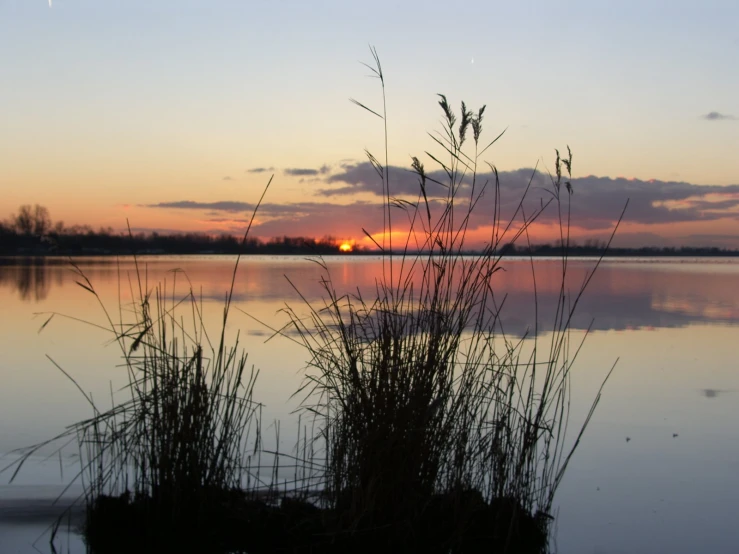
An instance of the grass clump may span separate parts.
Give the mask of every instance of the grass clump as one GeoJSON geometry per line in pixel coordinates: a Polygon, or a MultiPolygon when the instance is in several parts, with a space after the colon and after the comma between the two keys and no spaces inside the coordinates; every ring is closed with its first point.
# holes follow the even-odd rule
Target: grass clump
{"type": "Polygon", "coordinates": [[[227,346],[223,338],[207,351],[210,342],[203,327],[200,307],[191,291],[184,301],[168,301],[166,290],[157,286],[151,295],[144,293],[134,312],[135,322],[118,335],[129,376],[130,400],[77,425],[78,441],[85,448],[87,469],[86,496],[87,513],[85,536],[93,550],[109,551],[111,546],[129,548],[133,546],[120,539],[121,530],[129,530],[122,536],[134,538],[134,544],[171,545],[182,541],[214,545],[223,537],[222,529],[233,509],[245,500],[243,489],[246,477],[248,447],[258,429],[258,405],[252,398],[257,374],[237,340],[227,346]],[[192,318],[189,328],[177,317],[176,304],[190,309],[192,318]]]}
{"type": "MultiPolygon", "coordinates": [[[[122,312],[116,325],[88,279],[79,271],[79,284],[98,298],[122,353],[128,376],[129,400],[100,413],[90,399],[96,416],[73,427],[83,451],[87,515],[84,533],[89,547],[98,552],[125,551],[131,548],[172,549],[179,545],[231,549],[235,517],[254,501],[257,485],[252,481],[250,447],[254,454],[260,447],[260,405],[252,398],[258,371],[248,365],[248,357],[237,336],[229,343],[226,330],[240,257],[236,259],[230,288],[226,296],[220,335],[212,340],[204,325],[203,307],[191,285],[183,298],[178,297],[176,286],[177,271],[171,291],[164,282],[150,289],[144,272],[136,265],[135,284],[129,280],[132,302],[127,324],[122,312]]],[[[245,244],[257,210],[269,187],[268,183],[242,239],[245,244]]]]}
{"type": "MultiPolygon", "coordinates": [[[[237,336],[230,340],[225,334],[240,257],[235,263],[231,287],[227,293],[219,336],[210,337],[204,323],[203,304],[188,281],[184,295],[178,288],[178,270],[174,270],[172,283],[149,284],[147,271],[134,256],[135,274],[126,280],[119,275],[118,319],[110,312],[81,268],[72,262],[78,285],[96,297],[108,325],[89,324],[107,331],[120,350],[128,379],[123,402],[113,402],[113,407],[103,411],[67,372],[57,366],[78,388],[92,408],[93,417],[70,426],[62,435],[26,450],[18,463],[13,478],[27,459],[47,443],[67,438],[79,444],[81,470],[77,476],[84,484],[85,522],[82,531],[91,552],[167,551],[195,546],[228,550],[232,545],[234,514],[240,513],[254,500],[257,487],[253,482],[252,455],[260,446],[260,405],[252,398],[258,372],[250,364],[237,336]],[[128,300],[124,300],[121,291],[128,284],[128,300]]],[[[44,329],[54,317],[68,317],[53,313],[40,328],[44,329]]],[[[250,224],[242,241],[247,240],[250,224]]]]}
{"type": "Polygon", "coordinates": [[[394,198],[389,175],[384,78],[379,59],[373,49],[374,66],[369,66],[382,86],[383,108],[377,111],[354,101],[383,121],[386,145],[384,162],[367,152],[384,194],[384,224],[381,242],[365,231],[382,254],[383,270],[374,291],[339,292],[334,286],[328,266],[320,261],[324,299],[320,305],[308,305],[308,318],[288,307],[288,315],[310,357],[303,407],[322,422],[320,441],[326,449],[325,507],[336,515],[337,531],[353,537],[368,551],[379,548],[408,552],[538,552],[546,550],[552,500],[573,449],[565,452],[570,372],[576,355],[571,354],[569,328],[571,316],[592,274],[572,296],[565,286],[568,259],[571,156],[557,158],[548,198],[528,214],[524,208],[531,184],[522,192],[517,207],[504,219],[497,170],[489,164],[493,180],[483,180],[478,169],[482,154],[496,142],[482,143],[484,106],[474,113],[463,102],[458,116],[442,94],[443,130],[431,136],[443,154],[428,156],[441,171],[428,172],[416,156],[411,165],[419,180],[416,199],[394,198]],[[562,282],[559,300],[546,344],[541,344],[538,314],[530,337],[514,341],[505,336],[500,320],[503,299],[495,295],[495,274],[503,268],[502,246],[527,239],[529,226],[546,210],[556,210],[560,222],[562,282]],[[492,230],[481,252],[468,256],[470,220],[486,198],[492,230]],[[404,239],[393,242],[394,230],[403,229],[404,239]]]}

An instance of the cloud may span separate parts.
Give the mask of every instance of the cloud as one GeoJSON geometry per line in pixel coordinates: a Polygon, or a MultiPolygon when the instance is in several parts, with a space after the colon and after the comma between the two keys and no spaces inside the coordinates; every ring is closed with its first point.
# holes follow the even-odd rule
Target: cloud
{"type": "Polygon", "coordinates": [[[261,173],[275,170],[274,169],[273,167],[266,168],[264,167],[255,167],[257,168],[253,168],[245,170],[246,173],[261,173]]]}
{"type": "MultiPolygon", "coordinates": [[[[363,227],[372,232],[380,231],[382,224],[382,204],[378,202],[366,202],[359,201],[347,204],[338,204],[327,202],[302,202],[287,204],[265,203],[261,205],[253,228],[256,235],[264,237],[281,236],[308,236],[319,237],[330,235],[348,238],[353,237],[361,237],[363,227]]],[[[211,223],[225,222],[231,219],[217,214],[250,213],[255,209],[253,204],[237,201],[198,202],[189,200],[180,200],[143,205],[145,207],[159,209],[173,209],[195,211],[202,211],[211,223]]]]}
{"type": "Polygon", "coordinates": [[[291,176],[314,176],[323,175],[327,174],[330,170],[329,166],[325,164],[318,169],[304,168],[287,168],[283,170],[284,174],[291,176]]]}
{"type": "Polygon", "coordinates": [[[715,121],[716,120],[734,120],[738,119],[734,116],[729,114],[724,114],[714,111],[713,111],[701,116],[702,119],[707,120],[715,121]]]}
{"type": "Polygon", "coordinates": [[[224,181],[232,181],[233,179],[229,176],[225,176],[221,179],[224,181]]]}
{"type": "Polygon", "coordinates": [[[176,229],[163,227],[131,227],[131,232],[134,234],[146,234],[157,233],[161,235],[181,235],[186,234],[190,231],[184,231],[180,229],[176,229]]]}
{"type": "MultiPolygon", "coordinates": [[[[683,182],[600,177],[590,176],[572,180],[574,194],[570,197],[572,219],[581,227],[595,229],[610,227],[626,201],[631,200],[623,221],[650,224],[713,220],[739,216],[739,185],[719,186],[696,185],[683,182]]],[[[524,211],[529,214],[551,198],[552,183],[548,174],[528,169],[499,172],[500,194],[500,207],[504,216],[513,214],[524,191],[531,182],[524,211]]],[[[383,193],[381,181],[369,161],[343,165],[340,171],[329,176],[325,181],[329,184],[342,186],[319,189],[317,194],[328,197],[337,197],[365,193],[380,197],[383,193]]],[[[389,171],[390,187],[393,195],[416,201],[420,192],[419,177],[405,168],[390,166],[389,171]]],[[[475,186],[475,195],[487,186],[487,190],[479,202],[472,222],[488,220],[496,206],[493,191],[496,176],[490,172],[477,175],[475,186]]],[[[446,197],[449,189],[432,182],[427,182],[427,197],[434,200],[446,197]]],[[[463,200],[468,198],[473,191],[470,179],[465,179],[459,187],[457,197],[463,200]]],[[[429,171],[427,176],[444,184],[447,178],[443,171],[429,171]]],[[[554,215],[544,214],[544,221],[554,220],[554,215]]]]}
{"type": "Polygon", "coordinates": [[[216,223],[223,223],[244,224],[248,224],[250,219],[238,219],[218,217],[207,218],[207,222],[216,223]]]}
{"type": "MultiPolygon", "coordinates": [[[[347,163],[340,166],[340,171],[329,176],[324,180],[330,184],[344,184],[341,188],[319,189],[318,193],[326,196],[347,195],[365,192],[381,196],[383,195],[383,187],[377,172],[370,162],[347,163]]],[[[417,195],[419,190],[419,179],[417,175],[407,168],[395,167],[389,167],[391,189],[394,195],[417,195]]],[[[437,197],[446,196],[445,188],[433,182],[429,182],[427,188],[427,195],[437,197]]],[[[429,178],[443,183],[446,177],[444,171],[431,171],[427,173],[429,178]]]]}
{"type": "Polygon", "coordinates": [[[253,210],[253,205],[247,203],[236,201],[219,201],[207,203],[201,202],[197,202],[185,200],[186,201],[162,202],[155,204],[146,204],[145,207],[154,208],[167,208],[197,210],[212,210],[230,212],[237,212],[253,210]]]}
{"type": "MultiPolygon", "coordinates": [[[[629,204],[623,219],[624,226],[618,235],[631,245],[659,244],[657,234],[670,242],[679,235],[723,233],[739,221],[739,185],[718,186],[693,184],[684,182],[589,176],[572,180],[574,194],[570,196],[562,189],[573,227],[573,234],[583,238],[607,237],[628,198],[629,204]]],[[[373,167],[367,162],[344,164],[323,176],[312,200],[292,203],[266,203],[261,206],[253,229],[256,235],[264,237],[288,235],[321,237],[325,235],[362,239],[364,229],[371,233],[381,232],[383,224],[383,204],[382,185],[373,167]]],[[[454,213],[460,213],[459,222],[468,208],[471,193],[477,198],[475,209],[469,219],[469,231],[478,233],[475,240],[482,241],[489,233],[496,213],[504,223],[513,218],[520,222],[523,213],[529,218],[553,197],[553,184],[548,174],[527,169],[499,173],[498,193],[496,197],[495,175],[489,172],[478,174],[474,188],[468,178],[459,185],[454,213]],[[521,197],[527,189],[527,198],[521,203],[521,197]]],[[[205,202],[190,200],[173,200],[145,205],[150,208],[199,211],[198,216],[215,223],[220,219],[238,222],[237,217],[251,214],[255,204],[232,200],[205,202]]],[[[403,167],[389,167],[390,185],[393,196],[412,202],[420,201],[418,177],[403,167]]],[[[554,240],[552,236],[559,222],[559,215],[553,205],[537,219],[539,234],[533,240],[554,240]]],[[[428,205],[433,217],[439,216],[449,188],[430,182],[426,185],[428,205]]],[[[408,213],[393,207],[394,230],[407,229],[408,213]]],[[[430,177],[443,183],[447,177],[441,172],[428,172],[430,177]]],[[[739,232],[734,243],[739,247],[739,232]]]]}
{"type": "Polygon", "coordinates": [[[294,176],[315,176],[319,174],[319,172],[317,169],[301,168],[287,168],[282,171],[287,175],[294,176]]]}

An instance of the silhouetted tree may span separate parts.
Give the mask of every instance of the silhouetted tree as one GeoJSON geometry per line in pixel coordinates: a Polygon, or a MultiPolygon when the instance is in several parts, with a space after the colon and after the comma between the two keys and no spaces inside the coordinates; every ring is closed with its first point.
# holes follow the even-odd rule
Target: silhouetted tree
{"type": "Polygon", "coordinates": [[[45,235],[51,229],[52,224],[48,209],[46,207],[36,204],[35,206],[25,205],[21,206],[18,213],[14,218],[14,225],[18,233],[29,235],[33,234],[38,236],[45,235]]]}

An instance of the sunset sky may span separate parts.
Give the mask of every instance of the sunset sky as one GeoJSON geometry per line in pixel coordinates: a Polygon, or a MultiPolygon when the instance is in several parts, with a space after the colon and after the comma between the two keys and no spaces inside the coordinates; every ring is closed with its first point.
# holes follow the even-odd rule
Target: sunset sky
{"type": "MultiPolygon", "coordinates": [[[[489,140],[507,128],[505,135],[484,157],[500,169],[505,203],[513,206],[533,167],[553,169],[555,148],[574,152],[573,230],[578,238],[604,238],[628,197],[631,203],[618,239],[622,245],[713,245],[739,248],[739,3],[734,1],[510,2],[384,2],[253,0],[0,0],[0,219],[7,217],[21,204],[44,204],[55,221],[124,228],[127,217],[135,230],[239,232],[271,174],[275,177],[254,231],[258,236],[301,235],[362,239],[362,229],[381,231],[380,185],[362,152],[384,153],[381,121],[349,102],[351,96],[377,110],[381,107],[380,88],[359,62],[371,62],[368,44],[375,45],[383,64],[387,89],[391,186],[397,195],[412,199],[419,189],[409,167],[411,154],[434,166],[424,151],[439,152],[427,133],[441,128],[436,93],[445,93],[456,109],[462,99],[473,109],[487,105],[484,129],[489,140]]],[[[481,240],[489,231],[490,197],[471,225],[481,240]]],[[[534,231],[535,240],[552,240],[554,220],[545,217],[534,231]]],[[[543,174],[535,179],[534,199],[537,204],[547,184],[543,174]]]]}

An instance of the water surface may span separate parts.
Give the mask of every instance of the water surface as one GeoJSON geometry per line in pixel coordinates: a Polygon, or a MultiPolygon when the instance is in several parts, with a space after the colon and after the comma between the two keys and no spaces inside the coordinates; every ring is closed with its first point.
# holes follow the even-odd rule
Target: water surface
{"type": "MultiPolygon", "coordinates": [[[[739,342],[739,262],[729,259],[617,259],[604,262],[590,283],[572,322],[574,342],[591,329],[574,369],[571,426],[577,428],[608,369],[619,359],[599,407],[557,495],[556,545],[560,552],[577,554],[735,552],[739,539],[739,373],[735,356],[739,342]]],[[[0,454],[57,435],[67,424],[89,416],[91,411],[73,383],[51,364],[51,357],[103,406],[110,406],[110,394],[125,382],[119,354],[109,335],[89,323],[107,325],[99,300],[74,282],[78,279],[64,260],[14,260],[0,262],[0,454]],[[52,312],[74,317],[55,316],[41,333],[40,328],[52,312]]],[[[236,279],[234,305],[254,317],[233,309],[228,326],[230,337],[239,332],[253,364],[261,370],[256,395],[266,405],[265,422],[281,419],[282,449],[290,449],[297,401],[291,397],[304,378],[305,352],[291,341],[270,335],[287,321],[282,310],[287,304],[304,311],[294,283],[309,302],[321,300],[320,266],[298,257],[250,257],[243,259],[236,279]]],[[[208,324],[217,330],[224,297],[232,279],[233,257],[152,257],[139,259],[143,282],[133,278],[131,259],[92,258],[79,261],[113,319],[126,316],[119,309],[141,285],[145,291],[166,280],[168,293],[176,296],[191,286],[203,303],[208,324]]],[[[66,451],[62,459],[35,457],[14,485],[0,485],[0,550],[33,553],[31,544],[46,527],[49,513],[37,507],[37,500],[55,497],[76,470],[74,453],[66,451]],[[28,509],[27,519],[9,515],[28,509]]],[[[493,276],[496,295],[503,305],[502,326],[509,337],[534,336],[546,341],[559,291],[561,264],[556,260],[535,260],[535,281],[527,260],[503,260],[503,270],[493,276]],[[534,326],[535,306],[541,318],[534,326]],[[538,303],[532,302],[535,283],[538,303]]],[[[338,257],[326,259],[337,290],[371,290],[382,267],[378,258],[338,257]]],[[[571,260],[567,288],[575,293],[593,265],[593,260],[571,260]]],[[[74,488],[66,494],[71,498],[80,492],[74,488]]]]}

